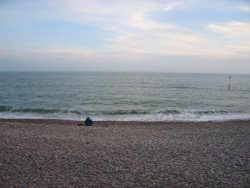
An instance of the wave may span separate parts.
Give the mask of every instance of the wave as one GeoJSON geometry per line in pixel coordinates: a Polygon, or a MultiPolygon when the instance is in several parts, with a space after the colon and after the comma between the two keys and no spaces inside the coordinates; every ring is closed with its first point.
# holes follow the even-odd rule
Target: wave
{"type": "Polygon", "coordinates": [[[182,86],[176,86],[171,88],[182,89],[209,89],[207,88],[202,88],[196,87],[182,86]]]}
{"type": "MultiPolygon", "coordinates": [[[[182,110],[168,109],[152,111],[148,111],[139,109],[133,110],[130,109],[126,110],[116,110],[96,111],[86,111],[85,113],[96,115],[132,115],[155,114],[173,115],[184,114],[188,114],[186,113],[197,115],[221,114],[225,114],[230,113],[230,112],[223,110],[182,110]]],[[[83,111],[79,110],[65,109],[37,108],[21,108],[6,106],[0,106],[0,112],[6,112],[31,113],[46,114],[59,113],[66,114],[70,113],[75,114],[83,114],[83,111]]]]}
{"type": "Polygon", "coordinates": [[[10,108],[5,106],[0,106],[0,112],[3,112],[10,111],[10,108]]]}
{"type": "Polygon", "coordinates": [[[20,108],[5,106],[0,106],[0,112],[12,112],[16,113],[14,112],[23,113],[34,113],[43,114],[60,113],[68,113],[79,114],[82,112],[75,110],[58,109],[53,109],[37,108],[20,108]]]}
{"type": "Polygon", "coordinates": [[[84,118],[85,116],[89,116],[93,117],[97,121],[101,120],[124,121],[214,121],[237,120],[250,120],[250,113],[236,112],[230,112],[223,110],[192,110],[166,109],[158,110],[154,111],[138,109],[132,110],[117,110],[95,111],[85,111],[84,114],[81,110],[67,109],[59,109],[29,108],[17,108],[5,106],[0,106],[0,118],[28,118],[57,119],[62,119],[79,120],[79,117],[84,118]]]}
{"type": "Polygon", "coordinates": [[[107,111],[101,112],[98,114],[107,115],[136,115],[145,114],[149,114],[149,112],[141,110],[117,110],[113,111],[107,111]]]}
{"type": "Polygon", "coordinates": [[[172,114],[176,115],[177,114],[186,114],[188,113],[196,115],[201,115],[216,114],[225,114],[230,113],[230,112],[223,110],[159,110],[161,111],[157,111],[156,113],[168,115],[172,114]]]}

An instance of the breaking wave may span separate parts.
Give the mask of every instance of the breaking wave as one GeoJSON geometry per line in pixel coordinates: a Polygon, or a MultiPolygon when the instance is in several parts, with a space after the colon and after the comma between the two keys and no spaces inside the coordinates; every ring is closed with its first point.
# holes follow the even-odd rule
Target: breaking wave
{"type": "Polygon", "coordinates": [[[99,121],[153,121],[215,121],[238,120],[250,120],[250,114],[245,114],[237,112],[230,112],[222,110],[182,110],[168,109],[152,111],[138,110],[121,110],[91,111],[85,112],[80,110],[70,109],[56,109],[34,108],[20,108],[5,106],[0,106],[0,118],[25,118],[57,119],[61,119],[78,120],[87,116],[91,116],[94,120],[99,121]]]}

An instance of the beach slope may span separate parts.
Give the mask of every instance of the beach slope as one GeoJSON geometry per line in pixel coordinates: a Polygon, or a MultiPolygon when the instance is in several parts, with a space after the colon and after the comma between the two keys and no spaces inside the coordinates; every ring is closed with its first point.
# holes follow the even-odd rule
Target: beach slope
{"type": "Polygon", "coordinates": [[[77,122],[71,121],[49,120],[15,120],[1,119],[0,124],[0,187],[118,187],[248,187],[250,183],[250,165],[249,161],[250,151],[250,121],[207,122],[203,123],[151,122],[95,122],[94,126],[89,127],[83,126],[76,126],[77,122]]]}

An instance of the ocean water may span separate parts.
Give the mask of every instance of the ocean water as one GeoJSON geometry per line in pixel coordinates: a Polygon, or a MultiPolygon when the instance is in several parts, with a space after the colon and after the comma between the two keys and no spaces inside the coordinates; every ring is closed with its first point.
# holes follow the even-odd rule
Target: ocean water
{"type": "Polygon", "coordinates": [[[231,85],[231,89],[228,91],[229,75],[211,74],[186,74],[164,73],[89,73],[85,72],[71,73],[39,73],[36,72],[32,73],[0,73],[0,118],[34,118],[67,119],[76,120],[83,119],[88,116],[92,117],[94,121],[106,120],[123,121],[220,121],[229,120],[250,119],[250,75],[232,75],[231,85]]]}

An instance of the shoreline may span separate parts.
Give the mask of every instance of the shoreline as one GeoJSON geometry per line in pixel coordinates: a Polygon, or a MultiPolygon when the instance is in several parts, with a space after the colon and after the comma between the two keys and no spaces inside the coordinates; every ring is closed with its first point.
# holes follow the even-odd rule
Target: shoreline
{"type": "Polygon", "coordinates": [[[248,187],[250,178],[250,163],[249,159],[250,153],[250,121],[202,122],[118,122],[112,121],[94,122],[94,126],[77,126],[78,121],[33,119],[0,119],[0,154],[1,158],[0,165],[0,187],[7,187],[132,187],[248,187]]]}
{"type": "MultiPolygon", "coordinates": [[[[107,120],[101,121],[96,121],[92,119],[94,123],[94,125],[111,124],[124,124],[124,125],[128,124],[128,125],[132,123],[133,124],[147,124],[145,125],[152,124],[160,124],[158,125],[167,124],[165,125],[174,124],[215,124],[234,123],[249,123],[250,126],[250,120],[246,119],[238,120],[228,120],[200,121],[114,121],[107,120]]],[[[50,119],[30,118],[32,119],[26,118],[0,118],[0,123],[8,122],[25,123],[42,123],[40,124],[47,123],[53,123],[57,124],[58,123],[75,125],[80,122],[80,120],[54,119],[50,119]]]]}
{"type": "MultiPolygon", "coordinates": [[[[200,114],[198,115],[192,112],[188,115],[184,113],[176,114],[160,114],[162,113],[156,114],[140,114],[136,115],[130,114],[125,115],[120,114],[114,115],[91,115],[90,116],[93,120],[98,121],[124,121],[129,122],[133,121],[140,122],[208,122],[235,121],[250,120],[250,114],[248,113],[242,113],[214,114],[205,115],[207,114],[200,114]]],[[[79,121],[85,118],[89,115],[80,116],[75,114],[36,114],[38,115],[32,114],[15,114],[17,115],[10,113],[11,114],[6,113],[8,114],[0,114],[0,119],[35,119],[33,120],[39,119],[62,120],[79,121]]]]}

